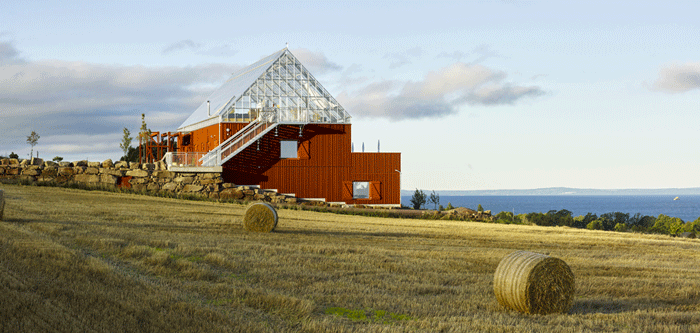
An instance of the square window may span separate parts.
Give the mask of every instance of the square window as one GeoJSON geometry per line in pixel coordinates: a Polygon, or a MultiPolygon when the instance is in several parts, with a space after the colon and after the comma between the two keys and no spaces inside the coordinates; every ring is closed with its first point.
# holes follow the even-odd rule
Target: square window
{"type": "Polygon", "coordinates": [[[298,149],[297,145],[297,141],[290,141],[282,140],[284,141],[280,141],[280,149],[281,153],[280,158],[298,158],[297,153],[298,149]]]}
{"type": "Polygon", "coordinates": [[[353,199],[369,199],[369,182],[353,182],[353,199]]]}

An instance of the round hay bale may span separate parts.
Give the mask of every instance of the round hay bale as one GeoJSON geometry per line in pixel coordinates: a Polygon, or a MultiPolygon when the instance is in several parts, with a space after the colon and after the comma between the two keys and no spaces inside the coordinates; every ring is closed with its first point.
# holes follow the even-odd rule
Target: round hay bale
{"type": "Polygon", "coordinates": [[[538,253],[523,251],[518,251],[508,255],[502,259],[496,270],[494,278],[494,290],[497,300],[502,306],[525,313],[535,314],[564,313],[568,312],[572,304],[575,287],[574,275],[567,264],[563,260],[538,253]]]}
{"type": "Polygon", "coordinates": [[[4,192],[1,188],[0,190],[0,222],[3,218],[4,210],[5,203],[4,196],[4,192]]]}
{"type": "Polygon", "coordinates": [[[271,205],[261,202],[251,204],[247,207],[244,219],[244,227],[246,231],[261,232],[271,232],[277,226],[278,218],[277,212],[271,205]]]}

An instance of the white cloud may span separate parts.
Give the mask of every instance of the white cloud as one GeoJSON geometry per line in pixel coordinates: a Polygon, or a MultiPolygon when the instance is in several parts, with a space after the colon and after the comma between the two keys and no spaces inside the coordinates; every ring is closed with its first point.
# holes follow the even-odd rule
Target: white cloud
{"type": "Polygon", "coordinates": [[[685,64],[674,64],[668,65],[660,69],[658,78],[653,85],[654,89],[672,93],[681,93],[700,88],[700,63],[687,63],[685,64]]]}
{"type": "Polygon", "coordinates": [[[50,150],[69,153],[87,147],[113,147],[115,156],[119,156],[119,135],[124,127],[136,132],[140,124],[140,115],[145,112],[147,124],[155,131],[171,131],[181,124],[214,89],[205,89],[201,87],[217,87],[241,66],[210,64],[185,67],[157,67],[106,65],[75,61],[44,60],[40,61],[27,61],[18,57],[19,53],[11,43],[0,43],[4,58],[0,58],[0,132],[4,138],[0,142],[0,153],[15,151],[19,152],[31,148],[25,142],[26,136],[35,129],[42,137],[37,148],[50,154],[50,150]],[[82,143],[70,142],[60,144],[47,139],[59,135],[67,135],[78,140],[80,135],[91,135],[91,139],[82,143]]]}
{"type": "Polygon", "coordinates": [[[399,82],[386,80],[372,83],[354,92],[344,91],[337,97],[340,103],[354,115],[395,119],[434,117],[440,117],[458,113],[458,106],[465,104],[488,106],[492,105],[513,104],[523,97],[534,97],[544,94],[543,90],[536,86],[522,86],[504,82],[507,76],[504,72],[491,69],[481,65],[458,62],[439,70],[428,73],[422,80],[418,81],[399,82]]]}

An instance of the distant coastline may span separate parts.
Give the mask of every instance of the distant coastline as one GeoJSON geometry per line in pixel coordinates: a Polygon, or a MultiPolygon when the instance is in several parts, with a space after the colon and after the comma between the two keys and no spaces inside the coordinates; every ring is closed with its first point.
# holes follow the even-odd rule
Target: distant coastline
{"type": "MultiPolygon", "coordinates": [[[[444,191],[436,190],[435,192],[442,196],[520,196],[535,195],[537,196],[550,195],[556,196],[561,195],[574,195],[578,196],[587,195],[594,195],[598,196],[605,195],[614,195],[618,196],[635,195],[666,195],[677,196],[690,195],[700,195],[700,187],[686,188],[643,189],[588,189],[561,187],[553,187],[549,188],[527,189],[482,190],[454,190],[444,191]]],[[[401,196],[412,196],[416,189],[412,190],[401,190],[401,196]]],[[[422,189],[428,195],[432,190],[422,189]]]]}

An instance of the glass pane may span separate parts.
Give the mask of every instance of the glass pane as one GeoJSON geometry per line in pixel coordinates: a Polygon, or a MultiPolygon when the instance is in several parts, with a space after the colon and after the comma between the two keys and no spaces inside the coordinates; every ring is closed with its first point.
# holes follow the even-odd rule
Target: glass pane
{"type": "Polygon", "coordinates": [[[297,158],[297,141],[280,141],[280,147],[281,153],[280,158],[297,158]]]}
{"type": "Polygon", "coordinates": [[[353,182],[353,199],[368,199],[369,197],[369,182],[353,182]]]}

